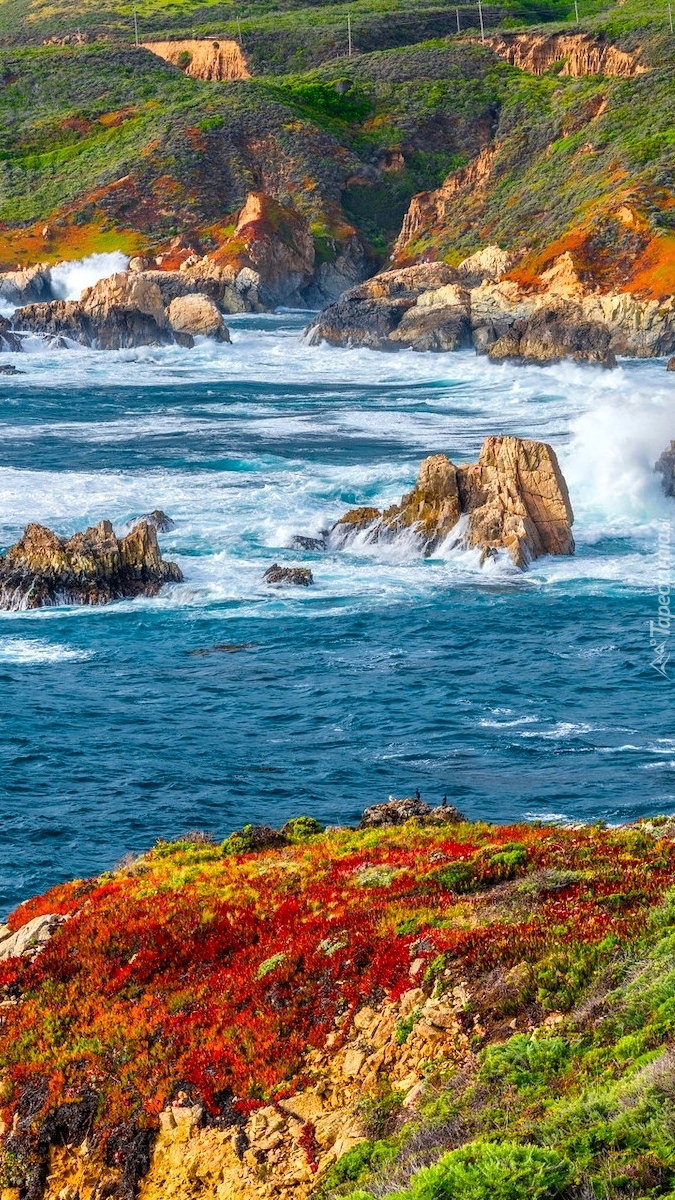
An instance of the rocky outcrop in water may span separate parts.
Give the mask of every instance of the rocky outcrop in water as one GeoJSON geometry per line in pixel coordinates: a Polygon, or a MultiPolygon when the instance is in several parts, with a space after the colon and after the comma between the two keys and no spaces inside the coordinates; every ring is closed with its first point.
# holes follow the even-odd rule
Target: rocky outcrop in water
{"type": "Polygon", "coordinates": [[[654,470],[662,475],[662,484],[666,495],[675,498],[675,440],[673,440],[657,461],[654,470]]]}
{"type": "Polygon", "coordinates": [[[174,336],[166,314],[159,289],[141,274],[122,272],[101,280],[83,292],[80,301],[56,301],[25,306],[17,311],[12,318],[12,326],[15,330],[68,339],[104,350],[114,350],[145,345],[167,344],[174,341],[174,336]]]}
{"type": "Polygon", "coordinates": [[[28,268],[20,269],[0,273],[0,298],[6,303],[18,306],[50,299],[52,298],[51,287],[51,266],[47,263],[40,263],[28,268]]]}
{"type": "Polygon", "coordinates": [[[487,247],[455,268],[442,263],[423,263],[383,273],[346,292],[311,323],[305,334],[312,345],[324,341],[332,345],[361,345],[376,349],[451,350],[473,347],[496,361],[509,360],[543,363],[557,362],[565,358],[612,367],[618,355],[649,357],[670,353],[675,347],[675,303],[671,297],[663,301],[642,299],[629,293],[606,294],[586,290],[569,254],[561,255],[536,283],[528,288],[507,275],[514,260],[496,247],[487,247]]]}
{"type": "Polygon", "coordinates": [[[389,540],[407,533],[428,556],[455,533],[457,547],[480,549],[482,561],[506,549],[517,567],[524,568],[531,561],[545,554],[566,555],[575,551],[571,530],[573,515],[567,487],[552,447],[543,443],[508,436],[486,438],[477,463],[456,466],[442,453],[424,459],[416,485],[400,502],[383,512],[370,508],[352,510],[336,523],[329,536],[336,549],[349,543],[358,533],[365,535],[366,541],[389,540]]]}
{"type": "Polygon", "coordinates": [[[409,797],[402,799],[391,799],[387,802],[374,805],[364,810],[358,829],[400,825],[413,818],[424,824],[458,823],[467,820],[455,806],[445,803],[434,807],[419,799],[409,797]]]}
{"type": "Polygon", "coordinates": [[[183,581],[182,573],[176,564],[164,560],[160,552],[155,527],[142,521],[125,537],[118,540],[109,521],[103,521],[68,539],[61,538],[44,526],[32,523],[27,526],[21,539],[0,558],[0,608],[14,610],[66,604],[100,605],[124,598],[157,595],[163,583],[183,581]]]}
{"type": "Polygon", "coordinates": [[[285,567],[275,563],[264,572],[263,579],[270,586],[302,586],[307,587],[313,583],[313,575],[310,569],[302,567],[285,567]]]}
{"type": "Polygon", "coordinates": [[[667,364],[667,368],[666,368],[668,372],[675,372],[675,355],[669,359],[667,364]]]}

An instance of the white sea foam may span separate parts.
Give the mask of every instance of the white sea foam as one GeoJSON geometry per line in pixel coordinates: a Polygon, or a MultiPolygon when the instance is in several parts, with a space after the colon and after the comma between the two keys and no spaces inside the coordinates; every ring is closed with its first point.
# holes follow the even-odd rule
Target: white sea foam
{"type": "Polygon", "coordinates": [[[107,253],[95,253],[81,259],[61,263],[51,269],[51,288],[55,298],[65,300],[79,300],[83,290],[92,286],[101,279],[118,272],[126,272],[130,260],[128,256],[119,251],[107,253]]]}
{"type": "MultiPolygon", "coordinates": [[[[0,541],[7,546],[28,520],[41,521],[64,535],[107,517],[119,528],[130,517],[160,507],[176,521],[177,529],[160,537],[164,552],[183,567],[187,584],[164,591],[160,604],[208,605],[231,599],[256,611],[290,605],[320,615],[339,607],[386,602],[471,586],[549,589],[653,587],[657,549],[656,523],[675,509],[662,494],[652,465],[675,431],[672,388],[661,363],[629,363],[610,373],[565,363],[544,369],[492,364],[469,353],[441,357],[308,347],[300,342],[298,319],[231,317],[233,345],[201,344],[189,353],[177,346],[108,353],[78,350],[23,355],[20,385],[91,387],[99,385],[171,386],[171,400],[153,411],[129,412],[124,398],[116,415],[96,422],[94,403],[83,421],[47,419],[35,425],[18,424],[10,388],[0,393],[0,433],[6,443],[32,439],[62,440],[65,463],[70,446],[144,444],[152,451],[153,439],[173,439],[191,447],[186,459],[208,456],[211,434],[231,433],[234,445],[246,448],[246,470],[137,468],[126,470],[0,470],[0,541]],[[387,542],[372,542],[365,533],[343,551],[309,555],[288,548],[293,534],[316,536],[350,507],[363,503],[385,508],[412,485],[423,453],[444,449],[457,461],[474,457],[485,434],[508,432],[549,440],[558,451],[576,510],[576,557],[535,561],[527,573],[517,572],[506,553],[481,565],[479,551],[462,550],[455,533],[426,561],[412,534],[387,542]],[[307,562],[315,573],[315,589],[271,593],[260,580],[272,559],[307,562]],[[331,443],[342,446],[372,438],[371,461],[332,460],[331,443]],[[319,444],[321,453],[282,458],[277,442],[319,444]],[[411,447],[404,457],[382,451],[382,445],[411,447]],[[189,384],[212,383],[215,391],[190,391],[189,384]],[[224,398],[219,384],[231,384],[224,398]]],[[[592,655],[613,652],[609,645],[569,653],[592,655]]]]}
{"type": "Polygon", "coordinates": [[[0,638],[0,662],[11,663],[22,665],[49,664],[70,661],[82,661],[91,657],[91,652],[72,648],[55,643],[49,643],[41,640],[16,637],[0,638]]]}

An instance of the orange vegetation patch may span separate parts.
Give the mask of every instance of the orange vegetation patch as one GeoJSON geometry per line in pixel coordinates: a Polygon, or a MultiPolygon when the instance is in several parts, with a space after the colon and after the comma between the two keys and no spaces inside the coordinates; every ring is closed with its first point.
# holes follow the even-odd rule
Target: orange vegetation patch
{"type": "Polygon", "coordinates": [[[650,299],[662,299],[675,293],[675,233],[656,235],[650,242],[635,264],[634,272],[629,281],[622,290],[636,292],[650,299]]]}
{"type": "Polygon", "coordinates": [[[127,254],[139,253],[143,246],[143,238],[135,231],[105,228],[101,220],[83,225],[67,224],[60,218],[56,220],[40,221],[28,227],[14,228],[0,225],[0,271],[26,267],[42,262],[52,263],[85,257],[93,253],[120,250],[127,254]]]}
{"type": "Polygon", "coordinates": [[[577,229],[561,237],[540,250],[526,256],[506,277],[525,287],[535,287],[539,282],[541,274],[549,268],[557,257],[565,253],[570,253],[578,270],[588,266],[587,230],[577,229]]]}
{"type": "Polygon", "coordinates": [[[137,108],[129,107],[110,113],[104,114],[98,118],[99,123],[106,128],[111,128],[119,126],[129,119],[137,115],[137,108]]]}

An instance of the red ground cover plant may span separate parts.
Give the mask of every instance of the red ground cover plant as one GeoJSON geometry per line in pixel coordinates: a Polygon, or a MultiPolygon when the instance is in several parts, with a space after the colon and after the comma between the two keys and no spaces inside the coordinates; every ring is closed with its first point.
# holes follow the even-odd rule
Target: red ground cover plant
{"type": "MultiPolygon", "coordinates": [[[[103,1146],[121,1130],[153,1130],[160,1112],[182,1089],[199,1098],[213,1118],[280,1099],[303,1085],[303,1058],[309,1047],[322,1046],[340,1021],[346,1032],[356,1007],[368,997],[399,994],[410,987],[410,960],[421,957],[429,974],[457,961],[466,977],[478,977],[501,965],[548,963],[551,955],[612,947],[640,936],[647,911],[675,883],[675,845],[633,829],[459,826],[428,828],[411,823],[398,829],[318,835],[285,847],[233,856],[230,842],[222,847],[201,842],[162,844],[133,864],[98,880],[62,885],[20,907],[9,919],[14,930],[36,915],[58,912],[69,917],[36,960],[14,959],[0,964],[0,990],[7,1001],[0,1012],[1,1117],[22,1136],[21,1154],[39,1156],[53,1115],[90,1097],[90,1125],[103,1146]]],[[[552,959],[542,978],[561,968],[552,959]]]]}

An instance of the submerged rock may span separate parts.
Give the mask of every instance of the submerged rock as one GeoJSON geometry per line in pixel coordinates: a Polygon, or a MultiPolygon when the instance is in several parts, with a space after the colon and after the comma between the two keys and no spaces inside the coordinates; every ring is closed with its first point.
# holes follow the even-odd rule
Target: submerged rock
{"type": "Polygon", "coordinates": [[[312,537],[301,535],[294,535],[291,540],[290,544],[290,548],[308,551],[324,551],[326,548],[326,542],[327,530],[326,534],[320,537],[312,537]]]}
{"type": "Polygon", "coordinates": [[[163,533],[173,531],[176,527],[176,523],[161,510],[157,509],[148,514],[145,514],[134,520],[131,529],[143,521],[153,526],[157,532],[163,533]]]}
{"type": "Polygon", "coordinates": [[[308,586],[314,582],[311,570],[303,567],[284,567],[275,563],[264,572],[263,579],[268,585],[275,586],[291,585],[300,586],[308,586]]]}
{"type": "Polygon", "coordinates": [[[416,485],[399,503],[382,512],[368,507],[350,511],[332,527],[331,542],[339,548],[366,529],[370,540],[388,540],[408,531],[428,556],[456,529],[458,545],[482,550],[482,560],[506,548],[520,569],[543,554],[573,554],[574,542],[571,531],[573,513],[567,488],[554,451],[548,444],[513,437],[490,437],[485,440],[477,463],[456,466],[442,453],[423,460],[416,485]]]}
{"type": "Polygon", "coordinates": [[[36,524],[26,526],[23,537],[0,558],[0,608],[14,610],[62,604],[105,604],[117,599],[156,595],[163,583],[183,581],[182,573],[176,564],[164,561],[158,546],[156,530],[148,522],[141,522],[125,537],[118,540],[109,521],[103,521],[68,539],[60,538],[46,527],[36,524]]]}
{"type": "Polygon", "coordinates": [[[14,365],[10,364],[0,364],[0,375],[8,376],[12,376],[26,373],[17,369],[14,365]]]}
{"type": "Polygon", "coordinates": [[[662,483],[666,496],[675,497],[675,440],[672,440],[669,447],[661,455],[655,465],[655,471],[662,475],[662,483]]]}

